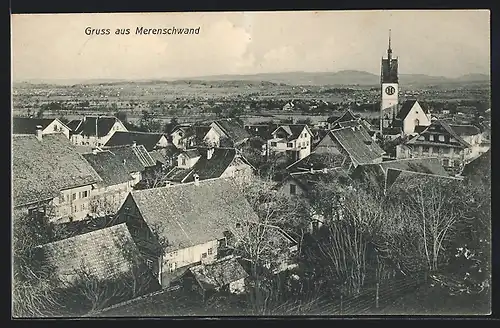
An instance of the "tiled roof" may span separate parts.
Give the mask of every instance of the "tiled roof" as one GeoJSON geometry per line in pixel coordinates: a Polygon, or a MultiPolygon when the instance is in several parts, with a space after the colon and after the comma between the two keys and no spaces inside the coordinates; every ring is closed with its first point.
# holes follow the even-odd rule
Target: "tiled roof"
{"type": "Polygon", "coordinates": [[[12,126],[12,134],[36,134],[36,126],[41,126],[43,130],[56,119],[31,118],[13,117],[12,126]]]}
{"type": "MultiPolygon", "coordinates": [[[[398,119],[404,120],[411,110],[417,101],[418,100],[412,99],[414,100],[406,100],[403,104],[401,108],[396,117],[398,119]]],[[[422,103],[418,103],[425,113],[428,114],[429,112],[428,108],[422,103]]]]}
{"type": "Polygon", "coordinates": [[[248,277],[249,275],[241,265],[236,257],[231,257],[226,259],[224,258],[210,264],[206,265],[201,264],[190,268],[189,270],[193,275],[204,290],[212,290],[221,288],[231,283],[248,277]]]}
{"type": "Polygon", "coordinates": [[[32,135],[13,135],[12,148],[13,198],[15,206],[41,201],[59,196],[60,191],[103,181],[92,167],[75,148],[67,138],[61,134],[43,135],[42,142],[32,135]]]}
{"type": "Polygon", "coordinates": [[[308,127],[307,124],[289,124],[287,125],[282,125],[277,128],[273,133],[279,129],[283,129],[288,135],[287,140],[294,140],[298,138],[304,129],[309,129],[309,132],[312,136],[312,133],[308,127]]]}
{"type": "Polygon", "coordinates": [[[450,124],[451,129],[461,136],[472,136],[480,134],[481,132],[479,128],[473,125],[466,125],[450,124]]]}
{"type": "Polygon", "coordinates": [[[160,140],[165,134],[159,133],[144,132],[130,131],[116,131],[104,146],[109,147],[128,145],[132,145],[134,141],[139,145],[143,145],[147,151],[152,151],[160,140]]]}
{"type": "Polygon", "coordinates": [[[427,127],[418,135],[411,139],[406,143],[409,145],[443,145],[467,148],[471,146],[446,123],[440,120],[433,120],[431,125],[427,127]],[[443,142],[436,140],[430,142],[430,135],[438,136],[439,135],[445,135],[445,141],[443,142]],[[455,139],[453,142],[448,139],[451,137],[455,139]],[[421,140],[423,138],[426,140],[421,140]]]}
{"type": "Polygon", "coordinates": [[[83,154],[83,156],[89,163],[103,180],[103,185],[107,187],[125,183],[129,181],[133,180],[130,174],[129,174],[122,161],[119,157],[109,151],[103,151],[103,152],[83,154]]]}
{"type": "Polygon", "coordinates": [[[198,184],[190,183],[151,189],[132,191],[130,195],[135,202],[146,223],[151,224],[158,224],[163,227],[163,233],[169,244],[167,251],[172,251],[205,243],[209,241],[222,238],[224,231],[231,231],[236,219],[251,221],[259,220],[252,208],[243,195],[231,180],[221,179],[199,181],[198,184]]]}
{"type": "MultiPolygon", "coordinates": [[[[81,134],[87,136],[96,136],[96,128],[97,130],[97,136],[99,137],[108,135],[116,121],[118,121],[117,117],[101,116],[98,117],[94,116],[86,116],[78,126],[75,131],[74,129],[72,134],[81,134]]],[[[71,123],[72,128],[77,123],[71,123]]]]}
{"type": "Polygon", "coordinates": [[[319,153],[313,152],[307,156],[299,160],[292,164],[287,167],[287,171],[292,173],[299,172],[310,171],[311,167],[314,170],[321,170],[326,168],[344,167],[350,165],[350,159],[346,156],[342,154],[319,153]]]}
{"type": "Polygon", "coordinates": [[[409,177],[416,176],[416,177],[420,176],[424,176],[428,178],[437,179],[441,180],[444,179],[458,181],[462,179],[450,176],[435,175],[431,175],[423,173],[417,172],[408,171],[389,168],[386,175],[385,190],[388,190],[394,186],[398,184],[403,183],[403,187],[406,187],[406,182],[405,184],[404,179],[409,177]]]}
{"type": "Polygon", "coordinates": [[[371,163],[375,160],[380,158],[384,152],[369,135],[364,127],[359,125],[356,127],[350,127],[332,130],[330,131],[330,135],[338,142],[351,157],[354,160],[359,163],[371,163]]]}
{"type": "Polygon", "coordinates": [[[71,131],[75,131],[77,129],[81,122],[81,120],[71,120],[70,122],[66,124],[70,129],[71,131]]]}
{"type": "Polygon", "coordinates": [[[337,119],[333,122],[334,124],[337,123],[345,122],[356,121],[357,119],[356,115],[350,110],[348,109],[337,119]]]}
{"type": "Polygon", "coordinates": [[[373,187],[385,190],[389,188],[401,175],[401,172],[405,172],[402,176],[419,174],[437,178],[452,178],[446,171],[438,158],[415,158],[411,159],[407,159],[388,161],[378,164],[366,164],[360,165],[355,169],[351,175],[352,178],[369,184],[373,187]]]}
{"type": "Polygon", "coordinates": [[[233,119],[230,118],[218,120],[214,122],[228,137],[235,145],[237,145],[243,142],[250,137],[250,135],[243,126],[233,119]]]}
{"type": "Polygon", "coordinates": [[[167,181],[177,182],[181,182],[191,173],[192,169],[185,169],[183,168],[175,167],[167,173],[165,177],[167,181]]]}
{"type": "Polygon", "coordinates": [[[158,163],[165,164],[167,164],[167,160],[164,156],[160,150],[151,150],[153,151],[149,151],[150,157],[158,163]]]}
{"type": "Polygon", "coordinates": [[[135,259],[140,259],[140,254],[128,230],[125,223],[79,235],[37,247],[41,252],[42,258],[54,267],[55,275],[64,282],[72,282],[77,276],[77,272],[82,269],[82,265],[94,277],[101,280],[120,277],[118,276],[131,270],[135,259]]]}
{"type": "Polygon", "coordinates": [[[117,147],[109,150],[114,154],[120,159],[127,169],[128,173],[141,172],[145,170],[145,168],[155,166],[157,162],[153,159],[142,145],[139,145],[135,147],[131,146],[117,147]]]}
{"type": "Polygon", "coordinates": [[[271,139],[272,137],[271,133],[277,128],[276,124],[257,124],[253,125],[247,125],[245,128],[249,134],[255,137],[259,137],[265,140],[271,139]]]}
{"type": "Polygon", "coordinates": [[[236,156],[236,150],[233,148],[213,148],[213,153],[211,158],[207,160],[207,154],[208,148],[198,148],[199,152],[201,155],[200,159],[196,162],[192,169],[192,173],[188,179],[185,182],[193,181],[193,175],[198,174],[200,180],[215,178],[220,177],[231,164],[234,160],[236,156]]]}

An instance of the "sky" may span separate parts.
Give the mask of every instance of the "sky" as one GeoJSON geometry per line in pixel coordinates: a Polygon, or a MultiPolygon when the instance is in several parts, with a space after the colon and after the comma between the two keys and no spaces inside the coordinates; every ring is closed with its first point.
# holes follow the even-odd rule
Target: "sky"
{"type": "Polygon", "coordinates": [[[380,74],[380,60],[387,50],[389,30],[391,30],[393,55],[399,57],[399,70],[401,74],[421,74],[452,77],[477,73],[490,74],[490,19],[489,10],[435,11],[356,11],[236,12],[80,14],[33,14],[12,16],[12,68],[14,80],[47,79],[146,79],[179,78],[226,74],[249,74],[297,71],[316,72],[333,72],[343,70],[357,70],[380,74]],[[147,28],[199,28],[199,34],[185,35],[135,35],[136,26],[147,28]],[[110,35],[85,35],[86,27],[93,29],[110,29],[110,35]],[[114,35],[115,29],[131,29],[130,35],[114,35]]]}

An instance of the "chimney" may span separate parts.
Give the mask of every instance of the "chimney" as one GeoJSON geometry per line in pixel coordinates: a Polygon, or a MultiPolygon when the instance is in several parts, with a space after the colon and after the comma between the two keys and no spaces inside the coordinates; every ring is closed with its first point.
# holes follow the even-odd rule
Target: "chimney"
{"type": "Polygon", "coordinates": [[[36,137],[40,142],[42,139],[42,126],[38,125],[36,127],[36,137]]]}
{"type": "Polygon", "coordinates": [[[196,185],[199,185],[199,175],[195,173],[193,176],[194,180],[194,184],[196,185]]]}
{"type": "Polygon", "coordinates": [[[136,141],[134,140],[132,144],[133,147],[136,147],[137,145],[136,141]]]}
{"type": "Polygon", "coordinates": [[[211,147],[207,149],[207,160],[210,160],[212,157],[214,152],[214,148],[212,147],[211,147]]]}
{"type": "Polygon", "coordinates": [[[123,159],[122,163],[123,161],[123,165],[126,165],[126,159],[123,159]]]}
{"type": "Polygon", "coordinates": [[[313,163],[311,163],[310,166],[310,172],[313,173],[314,171],[313,167],[313,163]]]}
{"type": "Polygon", "coordinates": [[[94,155],[98,153],[98,150],[97,149],[93,149],[92,152],[94,155]]]}

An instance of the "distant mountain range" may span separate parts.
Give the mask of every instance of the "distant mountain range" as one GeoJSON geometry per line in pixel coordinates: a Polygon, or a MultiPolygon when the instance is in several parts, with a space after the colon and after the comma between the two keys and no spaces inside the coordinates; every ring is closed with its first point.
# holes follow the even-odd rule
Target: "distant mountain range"
{"type": "MultiPolygon", "coordinates": [[[[103,79],[75,80],[66,79],[56,80],[36,80],[24,81],[35,84],[55,84],[62,85],[85,84],[115,83],[134,82],[143,82],[153,81],[156,83],[163,81],[167,82],[176,80],[193,81],[262,81],[292,85],[313,85],[317,86],[324,85],[350,85],[375,86],[380,83],[380,78],[378,75],[363,71],[349,70],[334,72],[295,72],[273,73],[265,73],[249,75],[217,75],[174,79],[176,78],[131,80],[121,79],[103,79]]],[[[439,76],[431,76],[423,74],[400,74],[400,85],[431,85],[457,83],[468,83],[477,82],[490,83],[490,76],[485,74],[469,74],[454,78],[439,76]]]]}

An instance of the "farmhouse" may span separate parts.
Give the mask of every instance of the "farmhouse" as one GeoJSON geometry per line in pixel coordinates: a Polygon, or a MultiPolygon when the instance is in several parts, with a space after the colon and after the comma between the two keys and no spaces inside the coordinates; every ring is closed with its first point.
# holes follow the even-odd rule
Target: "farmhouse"
{"type": "Polygon", "coordinates": [[[309,155],[311,151],[311,143],[313,134],[310,129],[306,124],[292,124],[288,125],[283,125],[276,128],[271,134],[271,139],[267,139],[267,156],[269,156],[273,153],[285,153],[293,160],[299,160],[309,155]]]}
{"type": "Polygon", "coordinates": [[[258,218],[250,205],[236,186],[228,179],[214,179],[192,183],[135,191],[130,193],[119,212],[125,219],[132,235],[140,247],[142,252],[158,268],[159,280],[162,285],[167,286],[176,278],[180,277],[188,268],[195,265],[212,263],[216,260],[221,249],[226,247],[228,234],[235,228],[236,220],[257,222],[258,218]],[[163,238],[168,242],[164,253],[158,254],[151,250],[151,245],[158,242],[158,238],[163,238]]]}
{"type": "Polygon", "coordinates": [[[13,179],[13,206],[33,213],[40,212],[50,216],[54,222],[61,222],[84,219],[90,212],[90,201],[93,190],[93,185],[103,180],[63,134],[50,134],[44,135],[40,134],[36,136],[26,135],[13,135],[12,167],[13,179]]]}

